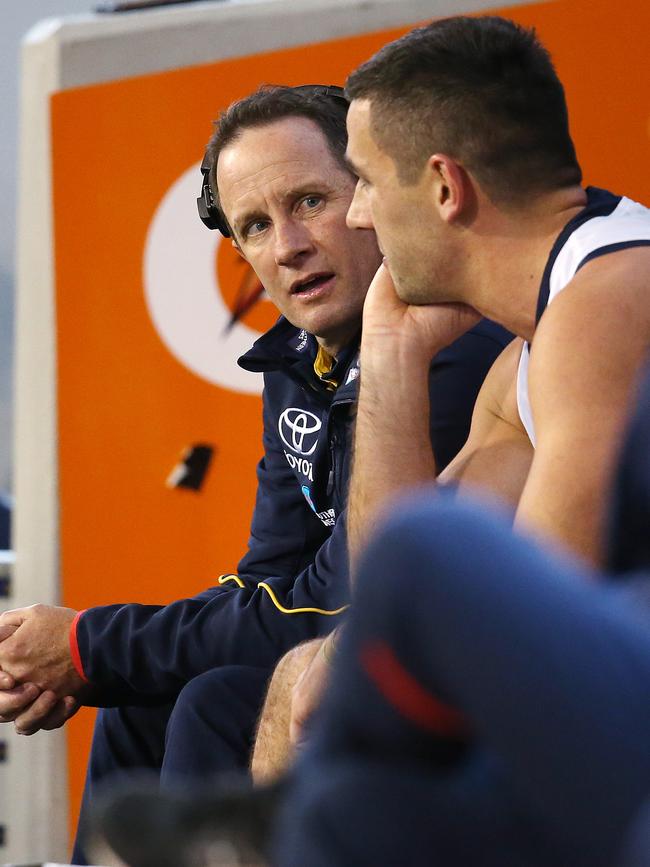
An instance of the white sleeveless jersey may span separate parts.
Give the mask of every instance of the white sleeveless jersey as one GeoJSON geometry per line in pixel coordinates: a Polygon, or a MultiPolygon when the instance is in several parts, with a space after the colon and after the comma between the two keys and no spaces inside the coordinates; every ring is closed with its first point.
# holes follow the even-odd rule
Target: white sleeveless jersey
{"type": "MultiPolygon", "coordinates": [[[[589,187],[586,191],[589,199],[585,208],[567,224],[558,237],[550,253],[542,279],[538,301],[536,320],[537,324],[548,304],[565,288],[582,266],[593,259],[622,249],[639,246],[650,246],[650,209],[624,197],[619,197],[598,188],[589,187]]],[[[528,391],[529,343],[524,343],[518,368],[517,389],[518,412],[533,446],[535,446],[535,432],[528,391]]]]}

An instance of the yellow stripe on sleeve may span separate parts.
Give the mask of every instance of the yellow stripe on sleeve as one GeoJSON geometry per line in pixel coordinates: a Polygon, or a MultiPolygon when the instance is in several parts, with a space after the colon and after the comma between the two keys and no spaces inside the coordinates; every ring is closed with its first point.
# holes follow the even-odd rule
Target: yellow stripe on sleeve
{"type": "MultiPolygon", "coordinates": [[[[335,616],[344,612],[350,605],[345,605],[339,608],[333,610],[329,610],[316,607],[287,608],[281,604],[272,588],[265,582],[258,582],[257,587],[266,591],[276,608],[284,614],[290,615],[297,614],[314,613],[326,616],[335,616]]],[[[247,587],[237,574],[231,573],[220,575],[218,579],[218,584],[222,585],[232,581],[236,582],[237,586],[241,588],[247,587]]]]}
{"type": "Polygon", "coordinates": [[[261,582],[256,586],[265,590],[269,595],[274,605],[283,613],[289,615],[305,613],[314,613],[329,616],[335,616],[345,611],[350,605],[346,605],[334,610],[328,610],[315,607],[303,607],[290,609],[283,606],[279,601],[272,588],[265,582],[261,582]]]}
{"type": "Polygon", "coordinates": [[[218,585],[222,585],[230,581],[233,581],[237,583],[238,587],[245,588],[245,584],[237,574],[231,573],[219,575],[218,581],[218,585]]]}

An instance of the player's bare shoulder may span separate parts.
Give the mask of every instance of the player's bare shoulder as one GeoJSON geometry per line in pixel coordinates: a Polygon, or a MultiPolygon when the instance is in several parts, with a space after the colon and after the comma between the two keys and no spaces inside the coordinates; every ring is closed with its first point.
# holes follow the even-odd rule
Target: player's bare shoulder
{"type": "Polygon", "coordinates": [[[519,507],[518,520],[563,542],[596,564],[602,558],[602,538],[610,482],[638,375],[650,344],[650,248],[634,247],[595,257],[575,274],[544,312],[533,337],[527,383],[536,439],[535,457],[519,507]]]}
{"type": "Polygon", "coordinates": [[[530,357],[529,382],[531,404],[536,415],[555,414],[567,409],[567,402],[583,406],[590,396],[595,400],[599,391],[608,402],[617,403],[620,396],[625,401],[632,380],[650,346],[650,246],[640,246],[625,249],[595,258],[580,269],[544,313],[534,336],[530,357]]]}

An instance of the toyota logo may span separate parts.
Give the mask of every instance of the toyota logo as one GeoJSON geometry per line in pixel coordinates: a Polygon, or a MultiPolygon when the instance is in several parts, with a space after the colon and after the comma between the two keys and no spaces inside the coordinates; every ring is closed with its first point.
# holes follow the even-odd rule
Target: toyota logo
{"type": "Polygon", "coordinates": [[[317,443],[317,435],[322,426],[321,420],[314,414],[306,410],[295,408],[287,408],[281,415],[278,426],[280,437],[287,447],[298,454],[309,457],[315,451],[317,443]]]}

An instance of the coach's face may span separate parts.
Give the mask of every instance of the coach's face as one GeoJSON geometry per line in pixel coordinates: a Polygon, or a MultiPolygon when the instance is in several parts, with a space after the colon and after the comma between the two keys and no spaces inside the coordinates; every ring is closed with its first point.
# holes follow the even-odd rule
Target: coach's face
{"type": "Polygon", "coordinates": [[[347,159],[359,177],[354,198],[348,216],[348,226],[358,229],[374,229],[394,282],[397,293],[402,300],[417,304],[456,300],[449,296],[451,249],[445,226],[435,205],[435,191],[432,187],[430,172],[425,168],[416,182],[405,184],[400,180],[394,159],[379,147],[372,135],[371,120],[371,104],[367,99],[352,100],[348,115],[348,136],[347,159]]]}
{"type": "Polygon", "coordinates": [[[363,304],[369,284],[381,260],[373,230],[355,231],[346,226],[346,215],[354,194],[356,179],[339,164],[330,151],[326,138],[314,121],[301,117],[289,117],[260,127],[247,129],[220,153],[217,168],[217,180],[222,208],[233,231],[234,243],[253,268],[274,304],[296,326],[316,335],[323,346],[334,354],[353,337],[360,327],[363,304]]]}

